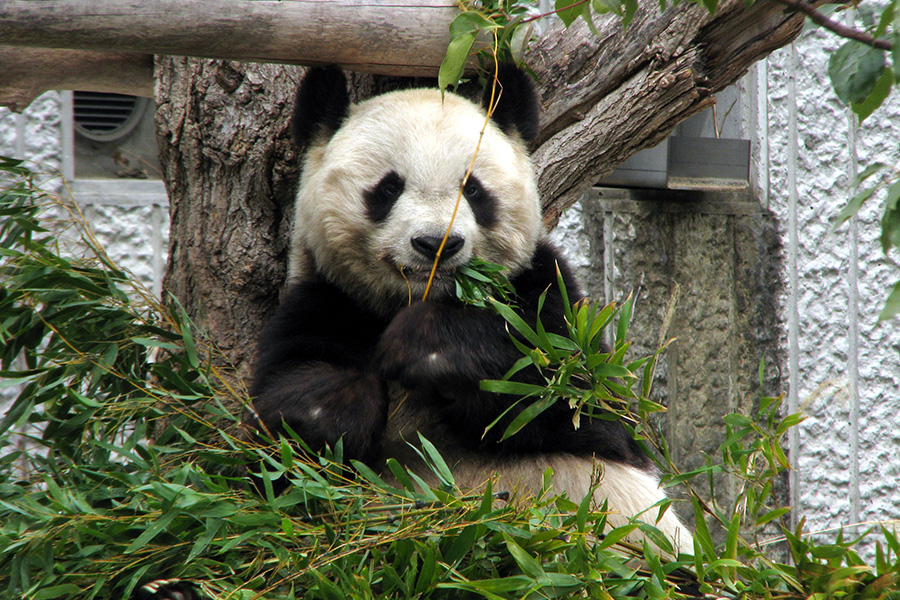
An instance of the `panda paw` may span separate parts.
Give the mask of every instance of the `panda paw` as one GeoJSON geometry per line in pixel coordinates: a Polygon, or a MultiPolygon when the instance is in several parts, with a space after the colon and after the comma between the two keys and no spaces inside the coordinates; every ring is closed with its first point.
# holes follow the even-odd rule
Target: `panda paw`
{"type": "Polygon", "coordinates": [[[447,323],[446,306],[430,302],[417,302],[401,310],[383,333],[376,350],[375,361],[379,371],[385,379],[399,382],[407,388],[417,388],[438,386],[457,375],[459,361],[454,359],[456,354],[447,323]]]}
{"type": "Polygon", "coordinates": [[[200,597],[196,590],[195,586],[190,582],[177,579],[161,579],[151,581],[142,585],[136,590],[132,596],[132,600],[200,600],[200,597]]]}

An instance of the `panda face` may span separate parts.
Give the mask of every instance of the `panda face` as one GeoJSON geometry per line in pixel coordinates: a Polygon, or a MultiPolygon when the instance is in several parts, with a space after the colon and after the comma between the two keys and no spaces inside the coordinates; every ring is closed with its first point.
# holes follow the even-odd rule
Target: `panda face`
{"type": "Polygon", "coordinates": [[[450,229],[430,295],[454,294],[453,271],[475,256],[508,267],[513,275],[528,266],[541,230],[540,207],[532,166],[523,142],[506,134],[492,121],[487,122],[482,108],[460,97],[431,90],[408,90],[379,96],[353,107],[339,129],[328,139],[314,139],[308,151],[297,201],[294,246],[300,242],[311,255],[317,269],[337,285],[378,312],[388,313],[423,295],[439,244],[450,229]],[[471,174],[459,192],[470,164],[471,174]],[[481,128],[485,133],[478,148],[481,128]]]}

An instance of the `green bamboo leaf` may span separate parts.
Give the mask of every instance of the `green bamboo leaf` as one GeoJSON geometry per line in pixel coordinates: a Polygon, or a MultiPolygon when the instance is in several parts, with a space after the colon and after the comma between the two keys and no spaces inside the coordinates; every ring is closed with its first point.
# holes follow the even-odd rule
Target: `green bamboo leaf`
{"type": "Polygon", "coordinates": [[[81,588],[77,585],[73,584],[63,584],[44,588],[43,588],[29,595],[29,598],[33,598],[35,600],[49,600],[59,598],[70,598],[82,592],[81,588]]]}
{"type": "Polygon", "coordinates": [[[845,207],[835,217],[832,227],[832,233],[842,224],[852,217],[856,215],[862,206],[874,193],[878,188],[874,186],[860,191],[852,197],[845,207]]]}
{"type": "Polygon", "coordinates": [[[424,594],[434,587],[436,580],[435,576],[438,570],[437,559],[434,546],[430,544],[419,544],[420,559],[422,564],[415,583],[414,594],[419,595],[424,594]]]}
{"type": "Polygon", "coordinates": [[[195,541],[185,562],[189,564],[203,553],[209,546],[220,530],[224,522],[222,519],[207,518],[205,522],[204,533],[195,541]]]}
{"type": "Polygon", "coordinates": [[[869,93],[863,101],[851,103],[851,108],[857,115],[861,123],[877,109],[881,106],[891,93],[895,80],[893,71],[885,65],[883,69],[869,93]]]}
{"type": "Polygon", "coordinates": [[[888,320],[900,313],[900,282],[898,282],[893,287],[878,317],[879,322],[888,320]]]}
{"type": "Polygon", "coordinates": [[[463,74],[471,49],[474,44],[477,33],[465,33],[451,40],[444,58],[439,68],[438,81],[439,88],[443,91],[447,89],[451,86],[456,87],[463,74]]]}
{"type": "Polygon", "coordinates": [[[789,514],[791,509],[787,507],[783,507],[766,512],[756,519],[756,526],[760,527],[787,514],[789,514]]]}
{"type": "Polygon", "coordinates": [[[695,531],[694,535],[695,555],[699,561],[702,554],[707,560],[715,558],[717,555],[715,548],[715,544],[713,541],[705,519],[705,512],[701,506],[698,498],[692,498],[692,503],[694,514],[694,519],[695,531]],[[698,545],[702,552],[696,552],[698,545]]]}
{"type": "Polygon", "coordinates": [[[480,30],[491,30],[500,29],[501,25],[489,19],[477,10],[469,10],[461,13],[452,21],[449,28],[451,39],[454,39],[463,35],[473,33],[477,34],[480,30]]]}
{"type": "Polygon", "coordinates": [[[430,461],[430,465],[441,478],[444,483],[451,486],[455,484],[455,480],[451,471],[438,450],[433,444],[420,433],[417,434],[422,448],[430,461]]]}
{"type": "Polygon", "coordinates": [[[633,304],[633,296],[629,295],[628,299],[623,304],[619,314],[616,333],[616,348],[626,341],[628,330],[632,316],[633,304]]]}
{"type": "Polygon", "coordinates": [[[170,509],[168,512],[166,512],[149,527],[140,534],[124,551],[125,554],[130,554],[142,548],[154,538],[168,527],[178,515],[178,511],[170,509]]]}
{"type": "Polygon", "coordinates": [[[546,574],[541,565],[527,552],[510,537],[504,535],[504,541],[507,549],[522,571],[534,579],[538,580],[544,578],[546,574]]]}
{"type": "MultiPolygon", "coordinates": [[[[636,13],[638,6],[638,0],[623,0],[623,5],[622,22],[623,28],[627,28],[636,13]]],[[[706,2],[716,2],[716,0],[706,0],[706,2]]],[[[714,12],[715,8],[709,11],[714,12]]]]}
{"type": "Polygon", "coordinates": [[[614,528],[604,534],[604,536],[597,546],[598,549],[603,549],[611,547],[624,539],[635,531],[638,527],[638,523],[631,523],[614,528]]]}
{"type": "Polygon", "coordinates": [[[527,341],[537,348],[541,348],[541,341],[538,335],[511,307],[493,299],[490,299],[491,305],[513,328],[516,332],[523,336],[527,341]]]}
{"type": "Polygon", "coordinates": [[[516,434],[539,415],[555,403],[556,398],[551,396],[534,402],[527,407],[518,414],[506,429],[501,438],[501,442],[516,434]]]}
{"type": "Polygon", "coordinates": [[[554,9],[557,15],[567,28],[583,13],[583,5],[586,3],[582,0],[555,0],[554,9]]]}
{"type": "Polygon", "coordinates": [[[881,242],[883,251],[887,254],[892,247],[900,247],[900,178],[889,186],[886,196],[884,213],[882,219],[882,227],[881,242]]]}
{"type": "Polygon", "coordinates": [[[892,44],[891,55],[891,59],[895,81],[900,82],[900,2],[893,0],[889,6],[891,14],[892,44]]]}
{"type": "Polygon", "coordinates": [[[481,390],[494,393],[507,394],[517,396],[526,397],[543,393],[547,389],[543,386],[514,381],[502,380],[482,380],[479,385],[481,390]]]}
{"type": "Polygon", "coordinates": [[[524,592],[534,587],[533,579],[523,575],[515,575],[513,576],[490,579],[483,579],[468,581],[457,581],[442,583],[435,587],[446,589],[457,589],[476,593],[490,600],[508,600],[508,594],[513,593],[515,597],[525,597],[515,592],[524,592]],[[504,594],[503,597],[497,594],[504,594]]]}

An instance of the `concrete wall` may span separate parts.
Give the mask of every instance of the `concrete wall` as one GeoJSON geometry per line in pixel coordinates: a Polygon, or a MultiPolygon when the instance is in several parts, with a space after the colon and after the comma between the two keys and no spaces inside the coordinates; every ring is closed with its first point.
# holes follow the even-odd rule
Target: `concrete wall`
{"type": "MultiPolygon", "coordinates": [[[[716,193],[596,189],[565,220],[562,231],[581,230],[589,244],[579,249],[566,244],[572,257],[589,257],[578,266],[590,297],[620,302],[633,293],[635,301],[631,331],[634,357],[650,354],[667,341],[675,338],[661,357],[652,397],[668,408],[662,422],[673,461],[683,472],[704,466],[707,456],[719,461],[718,449],[725,437],[722,415],[733,412],[751,414],[758,406],[759,394],[777,395],[783,387],[780,365],[784,362],[783,335],[778,306],[783,259],[776,221],[749,191],[716,193]],[[766,365],[763,390],[759,387],[758,369],[762,360],[766,365]]],[[[734,496],[733,483],[717,477],[715,497],[727,504],[734,496]]],[[[579,239],[570,235],[558,236],[560,240],[579,239]]]]}

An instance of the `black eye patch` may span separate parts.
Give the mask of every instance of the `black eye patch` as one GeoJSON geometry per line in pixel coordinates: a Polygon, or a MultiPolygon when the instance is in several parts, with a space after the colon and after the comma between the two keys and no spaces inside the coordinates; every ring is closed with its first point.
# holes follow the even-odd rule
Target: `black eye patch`
{"type": "Polygon", "coordinates": [[[364,193],[369,219],[376,223],[383,222],[388,216],[393,206],[404,191],[405,183],[404,179],[395,171],[391,171],[381,179],[379,183],[372,189],[364,193]]]}
{"type": "Polygon", "coordinates": [[[497,221],[496,209],[497,207],[497,200],[481,183],[473,174],[470,174],[463,188],[463,194],[468,202],[472,210],[478,225],[487,228],[493,227],[497,221]]]}

